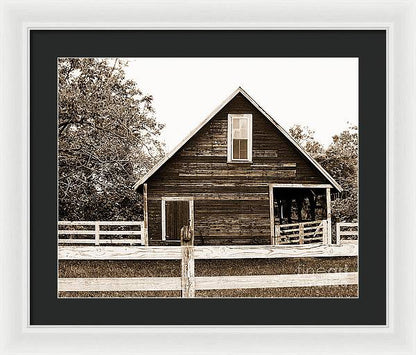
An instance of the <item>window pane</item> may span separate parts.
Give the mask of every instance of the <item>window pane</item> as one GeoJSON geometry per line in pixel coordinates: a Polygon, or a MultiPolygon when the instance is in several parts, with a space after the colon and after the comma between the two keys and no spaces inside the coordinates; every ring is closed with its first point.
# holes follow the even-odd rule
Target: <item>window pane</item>
{"type": "Polygon", "coordinates": [[[248,157],[247,148],[248,144],[247,144],[248,142],[245,138],[244,140],[240,140],[240,159],[247,159],[248,157]]]}
{"type": "Polygon", "coordinates": [[[233,142],[233,154],[232,158],[235,159],[239,159],[239,140],[234,139],[233,142]]]}
{"type": "Polygon", "coordinates": [[[239,138],[243,138],[247,139],[248,137],[248,119],[246,118],[241,118],[240,121],[240,131],[241,137],[239,138]]]}
{"type": "Polygon", "coordinates": [[[239,127],[239,117],[234,117],[232,121],[233,127],[233,129],[239,129],[240,125],[239,127]]]}
{"type": "Polygon", "coordinates": [[[240,129],[233,128],[233,139],[237,139],[241,138],[240,135],[240,129]]]}
{"type": "Polygon", "coordinates": [[[248,141],[244,139],[234,139],[233,142],[233,159],[248,159],[248,153],[247,149],[248,145],[248,141]]]}
{"type": "Polygon", "coordinates": [[[232,125],[233,125],[232,129],[233,139],[248,139],[248,119],[245,117],[234,117],[232,121],[232,125]]]}

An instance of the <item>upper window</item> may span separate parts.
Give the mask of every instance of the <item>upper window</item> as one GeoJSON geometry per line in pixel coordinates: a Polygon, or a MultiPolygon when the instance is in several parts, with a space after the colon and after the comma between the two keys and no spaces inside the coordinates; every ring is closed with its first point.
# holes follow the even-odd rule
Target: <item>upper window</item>
{"type": "Polygon", "coordinates": [[[252,114],[228,114],[228,161],[251,161],[252,157],[252,114]]]}

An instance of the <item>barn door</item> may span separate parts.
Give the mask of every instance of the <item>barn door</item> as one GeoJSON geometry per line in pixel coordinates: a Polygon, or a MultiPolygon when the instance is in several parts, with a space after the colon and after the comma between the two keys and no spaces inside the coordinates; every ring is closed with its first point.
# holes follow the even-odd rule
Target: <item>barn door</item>
{"type": "Polygon", "coordinates": [[[193,201],[185,200],[164,200],[165,210],[165,234],[163,239],[168,240],[180,240],[180,231],[183,226],[189,226],[193,227],[191,219],[192,205],[193,201]]]}

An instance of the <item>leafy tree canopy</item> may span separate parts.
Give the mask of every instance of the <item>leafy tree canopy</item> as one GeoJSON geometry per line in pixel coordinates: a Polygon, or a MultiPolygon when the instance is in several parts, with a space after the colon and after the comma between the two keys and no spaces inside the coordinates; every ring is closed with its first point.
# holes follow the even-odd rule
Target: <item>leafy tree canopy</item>
{"type": "Polygon", "coordinates": [[[164,146],[160,141],[160,135],[163,125],[157,122],[152,104],[153,97],[142,93],[135,82],[126,79],[124,69],[128,62],[117,59],[76,58],[63,58],[58,61],[58,77],[59,83],[58,94],[59,112],[58,123],[59,145],[59,219],[64,220],[135,220],[141,218],[141,201],[132,188],[134,182],[154,165],[164,153],[164,146]]]}
{"type": "Polygon", "coordinates": [[[358,126],[350,126],[339,134],[333,136],[331,143],[326,150],[314,137],[314,131],[305,126],[295,125],[289,129],[289,132],[296,141],[314,158],[320,163],[341,186],[345,190],[340,194],[335,194],[332,203],[332,215],[336,221],[357,221],[358,217],[358,126]]]}
{"type": "Polygon", "coordinates": [[[307,152],[315,157],[319,155],[324,153],[324,148],[319,142],[315,140],[314,136],[315,132],[306,126],[295,125],[288,130],[290,134],[307,152]]]}

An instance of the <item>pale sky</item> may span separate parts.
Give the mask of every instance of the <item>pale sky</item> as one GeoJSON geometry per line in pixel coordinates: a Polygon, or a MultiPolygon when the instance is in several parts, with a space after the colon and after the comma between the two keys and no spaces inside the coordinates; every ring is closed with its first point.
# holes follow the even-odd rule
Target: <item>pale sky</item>
{"type": "Polygon", "coordinates": [[[153,96],[153,103],[158,121],[166,124],[161,139],[166,143],[168,152],[172,149],[234,91],[240,85],[248,94],[286,130],[295,124],[305,125],[314,130],[316,139],[326,146],[331,142],[331,137],[348,127],[348,122],[358,125],[358,58],[134,58],[130,58],[126,73],[128,78],[135,80],[142,91],[153,96]]]}

